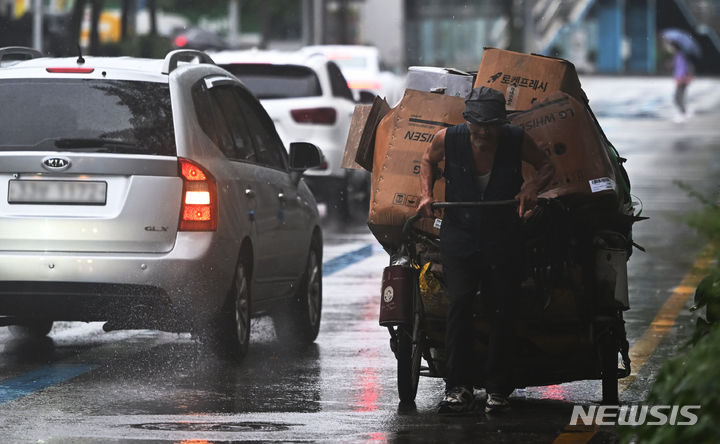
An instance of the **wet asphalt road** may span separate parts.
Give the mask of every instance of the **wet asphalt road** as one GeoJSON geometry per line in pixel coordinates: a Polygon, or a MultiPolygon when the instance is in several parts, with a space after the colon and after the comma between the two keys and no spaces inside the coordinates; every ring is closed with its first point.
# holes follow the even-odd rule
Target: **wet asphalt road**
{"type": "MultiPolygon", "coordinates": [[[[444,389],[442,380],[421,378],[416,405],[399,405],[395,383],[395,360],[389,348],[387,331],[378,326],[380,276],[388,258],[363,226],[326,229],[325,264],[342,257],[348,259],[324,278],[323,326],[316,344],[302,350],[285,347],[275,337],[271,320],[263,317],[254,321],[249,355],[241,366],[219,359],[188,336],[149,331],[102,332],[101,324],[63,323],[56,325],[48,338],[41,341],[13,340],[6,328],[0,328],[0,442],[87,443],[149,443],[310,442],[436,442],[551,443],[566,429],[573,404],[596,404],[600,399],[600,382],[588,381],[515,391],[511,415],[490,419],[480,412],[453,418],[436,416],[435,407],[444,389]],[[352,258],[344,255],[361,251],[352,258]]],[[[668,121],[671,86],[657,78],[652,81],[592,78],[582,80],[605,132],[627,162],[633,189],[651,220],[635,225],[634,240],[648,249],[647,253],[635,252],[629,264],[631,309],[625,316],[631,346],[638,343],[654,317],[682,280],[706,245],[680,218],[698,206],[672,182],[678,178],[704,192],[713,188],[720,166],[718,81],[699,79],[690,89],[691,99],[696,96],[697,115],[681,126],[668,121]],[[609,92],[624,91],[620,98],[611,101],[609,92]]],[[[681,310],[676,322],[627,387],[621,385],[621,401],[642,404],[659,365],[679,347],[691,331],[693,319],[687,310],[681,310]]],[[[592,442],[613,441],[613,429],[596,431],[592,442]]],[[[484,399],[484,391],[477,391],[477,398],[484,399]]]]}

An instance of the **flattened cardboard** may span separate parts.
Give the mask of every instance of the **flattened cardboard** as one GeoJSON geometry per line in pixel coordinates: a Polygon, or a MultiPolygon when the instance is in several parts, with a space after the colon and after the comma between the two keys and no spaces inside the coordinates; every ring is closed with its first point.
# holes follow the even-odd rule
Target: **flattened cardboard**
{"type": "Polygon", "coordinates": [[[343,157],[342,168],[366,169],[368,171],[372,171],[374,145],[376,128],[383,117],[390,111],[390,107],[385,99],[376,96],[372,105],[357,105],[354,111],[343,157]]]}
{"type": "Polygon", "coordinates": [[[341,165],[342,168],[349,169],[363,169],[363,167],[355,161],[356,156],[358,151],[371,109],[372,105],[360,104],[355,106],[352,118],[341,165]]]}
{"type": "MultiPolygon", "coordinates": [[[[465,121],[461,114],[465,106],[463,98],[455,97],[408,89],[400,103],[383,118],[376,131],[372,180],[372,190],[368,224],[370,229],[381,244],[392,247],[398,247],[401,241],[401,228],[405,221],[417,212],[420,196],[420,164],[422,156],[439,130],[465,121]]],[[[435,182],[433,193],[436,200],[440,201],[444,199],[445,180],[439,176],[435,182]]],[[[416,224],[424,231],[435,235],[439,235],[439,230],[433,227],[435,220],[425,218],[416,224]]],[[[445,166],[441,162],[440,169],[445,166]]]]}
{"type": "Polygon", "coordinates": [[[493,48],[485,48],[478,71],[474,87],[486,86],[502,92],[506,98],[506,107],[507,111],[528,110],[535,104],[539,103],[551,94],[558,91],[563,91],[583,103],[587,103],[587,98],[581,87],[574,65],[566,60],[538,55],[533,55],[493,48]]]}
{"type": "MultiPolygon", "coordinates": [[[[608,196],[617,196],[618,188],[615,173],[610,160],[604,138],[585,104],[562,92],[554,92],[544,101],[527,111],[514,113],[509,117],[512,124],[521,127],[550,158],[555,167],[555,174],[550,183],[541,194],[544,197],[563,197],[571,200],[580,201],[608,196]]],[[[523,174],[527,181],[534,173],[534,168],[524,163],[523,174]]]]}

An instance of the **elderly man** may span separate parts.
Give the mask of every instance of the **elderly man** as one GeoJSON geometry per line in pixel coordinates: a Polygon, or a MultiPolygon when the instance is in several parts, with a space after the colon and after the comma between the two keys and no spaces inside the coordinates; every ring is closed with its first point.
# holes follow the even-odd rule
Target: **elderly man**
{"type": "Polygon", "coordinates": [[[466,208],[446,208],[440,232],[440,246],[445,280],[450,301],[445,342],[447,375],[445,396],[439,405],[439,413],[460,413],[474,409],[474,348],[473,303],[477,290],[481,289],[490,320],[490,329],[486,367],[486,413],[495,413],[509,409],[508,397],[514,388],[510,379],[511,370],[513,327],[511,310],[519,292],[522,254],[521,223],[536,204],[538,192],[546,186],[554,174],[554,167],[547,156],[522,129],[507,123],[504,94],[490,88],[478,87],[466,98],[463,116],[468,122],[439,131],[423,157],[420,170],[422,195],[418,210],[421,214],[432,216],[434,172],[439,162],[445,158],[446,202],[518,200],[518,207],[502,206],[466,208]],[[523,160],[537,169],[533,179],[524,183],[521,166],[523,160]]]}

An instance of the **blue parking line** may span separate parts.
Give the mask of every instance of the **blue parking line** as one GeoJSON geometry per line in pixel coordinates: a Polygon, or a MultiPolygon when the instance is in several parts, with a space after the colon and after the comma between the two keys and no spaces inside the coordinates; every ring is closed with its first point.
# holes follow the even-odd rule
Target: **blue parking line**
{"type": "Polygon", "coordinates": [[[53,364],[44,366],[16,377],[4,381],[0,381],[0,405],[31,394],[49,387],[66,381],[88,372],[98,367],[93,365],[71,364],[53,364]]]}
{"type": "Polygon", "coordinates": [[[368,245],[329,260],[323,263],[323,276],[328,276],[344,269],[373,255],[374,251],[373,244],[368,244],[368,245]]]}

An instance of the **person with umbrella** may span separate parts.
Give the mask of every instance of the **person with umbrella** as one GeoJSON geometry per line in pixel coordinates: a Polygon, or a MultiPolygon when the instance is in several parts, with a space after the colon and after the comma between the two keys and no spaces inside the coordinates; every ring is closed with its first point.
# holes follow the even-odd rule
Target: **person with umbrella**
{"type": "Polygon", "coordinates": [[[687,118],[688,112],[686,103],[687,89],[693,78],[694,70],[693,57],[699,58],[701,54],[700,47],[692,36],[688,33],[682,30],[676,29],[667,29],[662,32],[662,37],[674,54],[672,63],[673,71],[673,76],[676,85],[674,97],[674,102],[678,112],[674,120],[678,123],[684,122],[687,118]]]}

